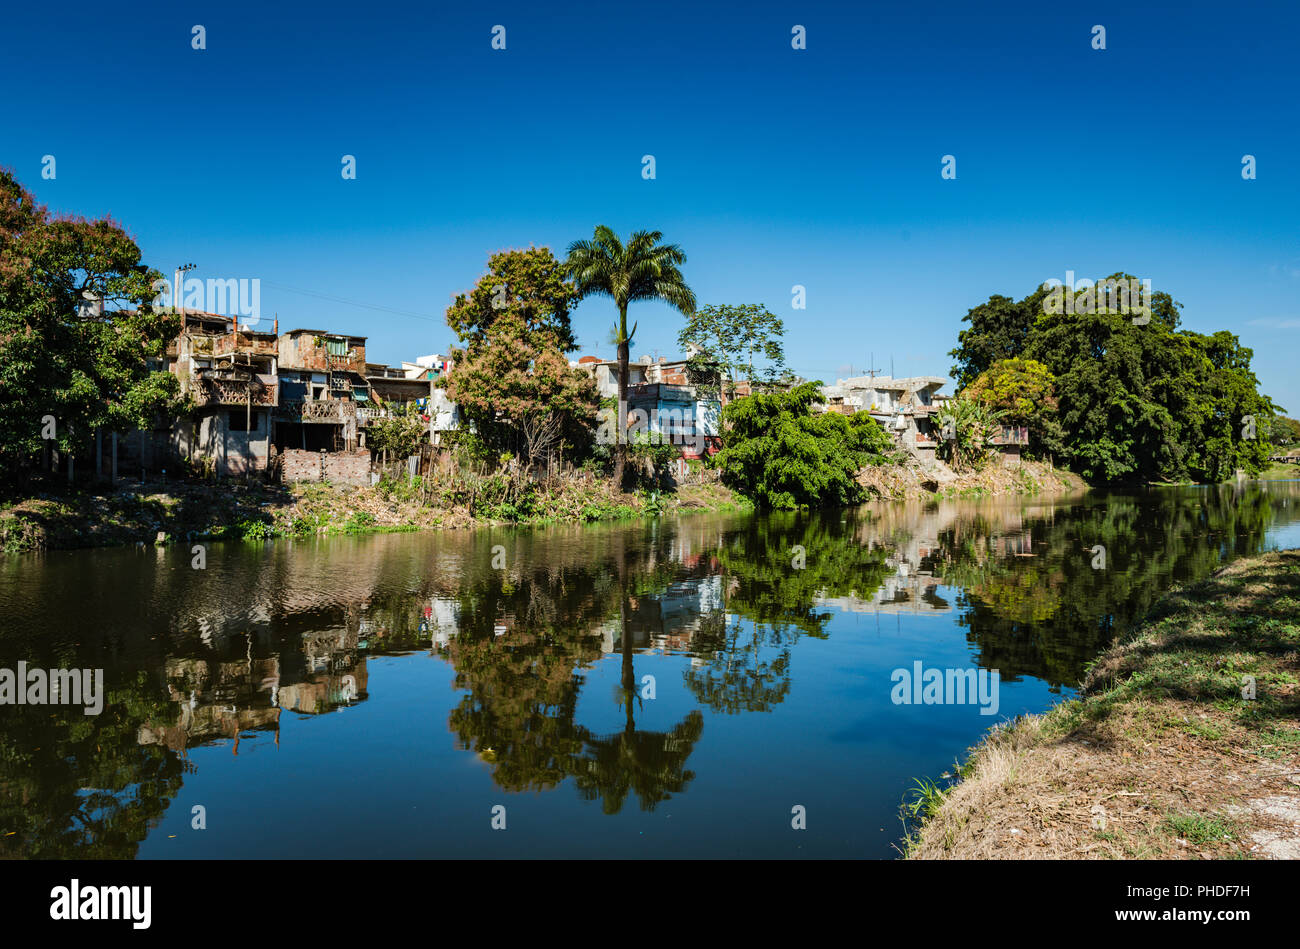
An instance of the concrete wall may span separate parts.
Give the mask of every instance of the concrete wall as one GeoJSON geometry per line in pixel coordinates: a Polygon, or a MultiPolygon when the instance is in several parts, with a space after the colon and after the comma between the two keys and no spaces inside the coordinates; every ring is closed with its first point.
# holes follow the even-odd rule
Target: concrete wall
{"type": "Polygon", "coordinates": [[[270,411],[254,409],[251,414],[254,431],[230,430],[230,412],[235,411],[244,419],[246,410],[242,408],[223,408],[202,415],[193,420],[179,420],[174,427],[171,436],[172,448],[178,456],[197,460],[211,458],[217,474],[223,476],[239,476],[267,470],[268,458],[270,411]]]}

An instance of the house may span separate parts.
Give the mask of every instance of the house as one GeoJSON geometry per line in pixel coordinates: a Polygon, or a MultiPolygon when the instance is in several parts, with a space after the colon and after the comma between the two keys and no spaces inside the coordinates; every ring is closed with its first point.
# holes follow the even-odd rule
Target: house
{"type": "MultiPolygon", "coordinates": [[[[670,360],[662,356],[656,361],[646,354],[635,362],[630,362],[627,392],[628,426],[669,438],[675,444],[681,445],[683,458],[696,458],[707,452],[716,452],[720,446],[720,423],[721,403],[719,399],[701,396],[686,372],[686,359],[670,360]]],[[[618,398],[618,363],[587,356],[569,365],[585,371],[595,379],[600,397],[604,399],[618,398]]]]}
{"type": "Polygon", "coordinates": [[[279,379],[281,395],[275,418],[273,441],[278,450],[295,449],[314,451],[352,451],[363,445],[358,409],[367,407],[371,402],[366,374],[365,337],[331,333],[310,329],[295,329],[279,336],[279,379]]]}
{"type": "Polygon", "coordinates": [[[823,386],[824,410],[846,414],[866,411],[888,431],[894,434],[902,447],[924,459],[932,459],[939,434],[932,421],[938,410],[938,391],[947,381],[941,377],[920,376],[895,379],[890,377],[868,375],[837,380],[834,386],[823,386]]]}
{"type": "MultiPolygon", "coordinates": [[[[838,380],[835,385],[822,387],[825,411],[851,414],[864,410],[888,431],[895,435],[899,445],[924,463],[932,460],[942,434],[936,422],[950,397],[938,391],[947,381],[941,377],[920,376],[895,379],[890,377],[862,376],[838,380]]],[[[989,445],[997,450],[1004,464],[1015,465],[1019,463],[1022,448],[1028,445],[1028,432],[1024,426],[1001,426],[989,440],[989,445]]]]}
{"type": "Polygon", "coordinates": [[[240,326],[237,317],[188,312],[183,314],[181,333],[166,350],[167,368],[180,379],[182,392],[190,396],[197,408],[192,418],[177,420],[171,427],[171,448],[179,457],[210,464],[218,475],[244,475],[266,470],[270,457],[272,417],[279,404],[278,365],[278,340],[275,333],[259,333],[240,326]]]}

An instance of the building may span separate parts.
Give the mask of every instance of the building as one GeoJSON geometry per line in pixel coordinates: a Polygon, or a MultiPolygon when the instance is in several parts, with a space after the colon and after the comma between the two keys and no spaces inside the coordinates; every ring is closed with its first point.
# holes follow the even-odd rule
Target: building
{"type": "MultiPolygon", "coordinates": [[[[646,354],[636,362],[630,362],[627,392],[628,426],[665,437],[682,446],[683,457],[690,458],[717,451],[720,446],[721,400],[701,396],[696,385],[692,384],[686,370],[687,359],[670,360],[662,356],[656,361],[646,354]]],[[[595,379],[601,399],[618,398],[618,363],[587,356],[570,365],[584,370],[595,379]]]]}
{"type": "Polygon", "coordinates": [[[893,433],[902,447],[925,459],[932,459],[939,433],[932,422],[941,401],[937,391],[947,382],[941,377],[920,376],[896,379],[889,377],[867,375],[837,380],[834,386],[823,386],[824,410],[846,414],[866,411],[888,431],[893,433]]]}
{"type": "Polygon", "coordinates": [[[181,333],[166,351],[168,369],[180,378],[182,392],[190,396],[198,409],[191,418],[177,420],[171,427],[171,449],[179,456],[224,476],[251,474],[266,470],[270,457],[272,417],[279,405],[278,362],[278,340],[275,333],[257,333],[239,325],[237,318],[205,313],[183,313],[181,333]]]}
{"type": "Polygon", "coordinates": [[[362,446],[361,425],[357,409],[368,407],[371,402],[366,374],[365,337],[331,333],[310,329],[295,329],[279,336],[279,378],[281,397],[275,416],[274,443],[278,450],[295,449],[314,451],[353,451],[362,446]]]}

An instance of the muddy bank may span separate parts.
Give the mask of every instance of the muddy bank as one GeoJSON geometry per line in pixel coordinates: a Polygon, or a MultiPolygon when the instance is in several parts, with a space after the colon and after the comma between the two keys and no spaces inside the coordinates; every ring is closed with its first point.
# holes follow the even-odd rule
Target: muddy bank
{"type": "Polygon", "coordinates": [[[961,768],[958,783],[917,795],[913,802],[923,821],[906,844],[911,859],[1090,858],[1300,858],[1300,549],[1240,560],[1203,582],[1164,596],[1140,628],[1104,653],[1091,668],[1077,699],[995,729],[961,768]]]}

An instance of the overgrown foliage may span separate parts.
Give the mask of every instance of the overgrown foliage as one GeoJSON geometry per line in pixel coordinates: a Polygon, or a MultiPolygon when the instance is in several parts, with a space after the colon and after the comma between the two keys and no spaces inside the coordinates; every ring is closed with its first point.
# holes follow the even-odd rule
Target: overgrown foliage
{"type": "MultiPolygon", "coordinates": [[[[1222,481],[1239,468],[1254,475],[1268,465],[1270,419],[1279,408],[1258,391],[1258,380],[1250,368],[1253,352],[1226,330],[1207,335],[1179,329],[1179,304],[1166,292],[1151,293],[1149,314],[1138,315],[1097,304],[1092,290],[1074,292],[1065,313],[1048,314],[1043,307],[1049,291],[1042,287],[1019,302],[996,295],[966,314],[970,327],[960,333],[953,374],[964,388],[1005,360],[1030,360],[1045,366],[1054,383],[1063,460],[1090,481],[1222,481]]],[[[1130,279],[1125,273],[1108,279],[1130,279]]]]}
{"type": "Polygon", "coordinates": [[[732,402],[723,409],[724,424],[723,447],[713,461],[721,469],[723,482],[752,500],[757,507],[765,509],[791,509],[807,506],[839,506],[861,502],[865,493],[854,477],[862,466],[883,463],[893,441],[866,412],[848,416],[835,413],[813,413],[812,406],[820,401],[819,382],[808,382],[784,392],[751,395],[732,402]]]}
{"type": "Polygon", "coordinates": [[[123,432],[151,425],[156,413],[179,410],[179,381],[158,364],[167,342],[179,332],[179,316],[152,308],[153,282],[162,276],[141,263],[141,250],[114,220],[52,215],[8,170],[0,169],[0,478],[11,480],[40,456],[50,429],[46,416],[54,417],[52,445],[61,452],[84,453],[96,429],[123,432]]]}
{"type": "Polygon", "coordinates": [[[687,325],[679,332],[678,341],[683,348],[693,345],[699,349],[688,361],[687,370],[704,393],[734,398],[736,381],[743,376],[751,382],[771,385],[785,380],[788,374],[784,361],[783,338],[784,322],[760,304],[722,305],[709,304],[699,309],[688,317],[687,325]]]}

